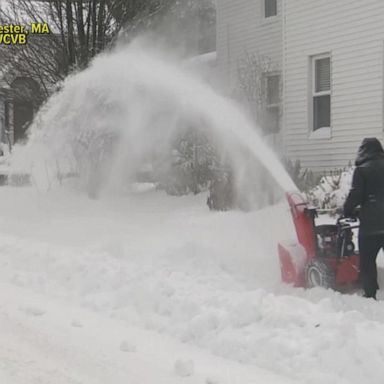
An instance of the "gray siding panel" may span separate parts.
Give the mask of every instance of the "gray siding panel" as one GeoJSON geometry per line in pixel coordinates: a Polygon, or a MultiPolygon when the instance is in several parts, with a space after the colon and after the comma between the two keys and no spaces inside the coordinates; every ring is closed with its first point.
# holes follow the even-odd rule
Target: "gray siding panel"
{"type": "Polygon", "coordinates": [[[383,140],[383,54],[384,32],[384,0],[372,0],[366,3],[359,0],[284,0],[284,12],[285,16],[283,45],[284,51],[284,142],[287,155],[292,158],[300,158],[304,166],[317,170],[343,167],[354,159],[357,146],[364,136],[376,136],[383,140]],[[309,115],[310,95],[310,56],[330,52],[332,65],[332,134],[330,139],[319,140],[310,137],[309,115]]]}
{"type": "Polygon", "coordinates": [[[303,166],[319,170],[343,167],[354,159],[357,146],[364,136],[376,136],[383,140],[383,67],[384,45],[384,0],[363,1],[359,0],[279,0],[278,17],[269,20],[263,18],[262,0],[218,0],[217,19],[217,43],[218,69],[229,93],[237,86],[237,70],[239,62],[246,52],[269,56],[278,68],[283,69],[283,101],[284,105],[283,128],[283,141],[287,157],[301,159],[303,166]],[[330,52],[332,65],[332,131],[330,139],[316,139],[311,136],[310,118],[311,92],[310,66],[311,56],[330,52]]]}
{"type": "Polygon", "coordinates": [[[278,1],[278,16],[266,20],[263,16],[262,0],[218,0],[217,25],[217,46],[219,70],[229,92],[236,88],[237,82],[237,73],[239,62],[246,52],[257,53],[263,56],[268,56],[273,62],[277,69],[281,68],[282,58],[282,13],[281,0],[278,1]]]}

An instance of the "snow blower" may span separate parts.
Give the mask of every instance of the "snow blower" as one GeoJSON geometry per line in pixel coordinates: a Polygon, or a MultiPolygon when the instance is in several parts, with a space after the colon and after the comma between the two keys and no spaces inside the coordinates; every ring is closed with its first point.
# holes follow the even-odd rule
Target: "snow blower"
{"type": "Polygon", "coordinates": [[[356,251],[353,239],[353,229],[358,228],[356,219],[346,218],[339,218],[335,224],[316,225],[315,221],[318,211],[314,208],[310,208],[307,203],[299,192],[288,192],[286,194],[298,240],[278,244],[278,251],[283,282],[291,284],[297,287],[303,287],[307,288],[316,287],[330,288],[342,291],[350,289],[358,285],[359,275],[359,255],[356,251]]]}

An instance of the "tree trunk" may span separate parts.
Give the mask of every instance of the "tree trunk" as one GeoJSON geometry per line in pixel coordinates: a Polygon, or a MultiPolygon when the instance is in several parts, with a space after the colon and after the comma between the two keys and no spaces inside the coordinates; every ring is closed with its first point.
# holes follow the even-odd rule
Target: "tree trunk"
{"type": "Polygon", "coordinates": [[[72,6],[72,0],[66,0],[66,14],[68,33],[68,45],[69,61],[69,65],[71,68],[75,66],[76,62],[76,49],[74,35],[74,24],[72,6]]]}
{"type": "Polygon", "coordinates": [[[97,6],[97,0],[93,0],[92,3],[91,17],[92,31],[92,56],[95,56],[97,52],[97,6]]]}
{"type": "Polygon", "coordinates": [[[80,61],[79,65],[80,64],[83,68],[84,67],[88,64],[88,54],[86,38],[85,34],[84,17],[84,11],[83,0],[77,0],[77,27],[79,43],[80,61]]]}
{"type": "Polygon", "coordinates": [[[105,31],[107,26],[105,24],[105,11],[106,1],[104,0],[100,0],[98,16],[97,23],[98,30],[97,35],[97,52],[100,52],[104,47],[104,39],[105,31]]]}

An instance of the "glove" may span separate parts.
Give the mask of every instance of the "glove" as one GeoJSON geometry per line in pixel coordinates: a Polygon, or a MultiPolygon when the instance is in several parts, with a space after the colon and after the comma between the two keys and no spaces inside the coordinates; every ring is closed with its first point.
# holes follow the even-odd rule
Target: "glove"
{"type": "Polygon", "coordinates": [[[344,216],[344,211],[342,207],[337,207],[333,209],[331,213],[331,216],[337,216],[341,218],[345,217],[344,216]]]}
{"type": "Polygon", "coordinates": [[[344,211],[342,207],[337,207],[335,210],[335,214],[338,215],[343,215],[344,213],[344,211]]]}

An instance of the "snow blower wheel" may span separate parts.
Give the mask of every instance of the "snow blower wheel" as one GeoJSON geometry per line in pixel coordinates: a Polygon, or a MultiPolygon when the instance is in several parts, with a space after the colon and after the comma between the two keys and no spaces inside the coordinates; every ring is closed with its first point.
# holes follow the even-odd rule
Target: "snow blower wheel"
{"type": "Polygon", "coordinates": [[[305,275],[306,280],[306,284],[308,288],[320,287],[328,289],[329,288],[334,288],[335,282],[335,275],[331,268],[323,261],[315,258],[310,261],[306,268],[305,275]]]}

